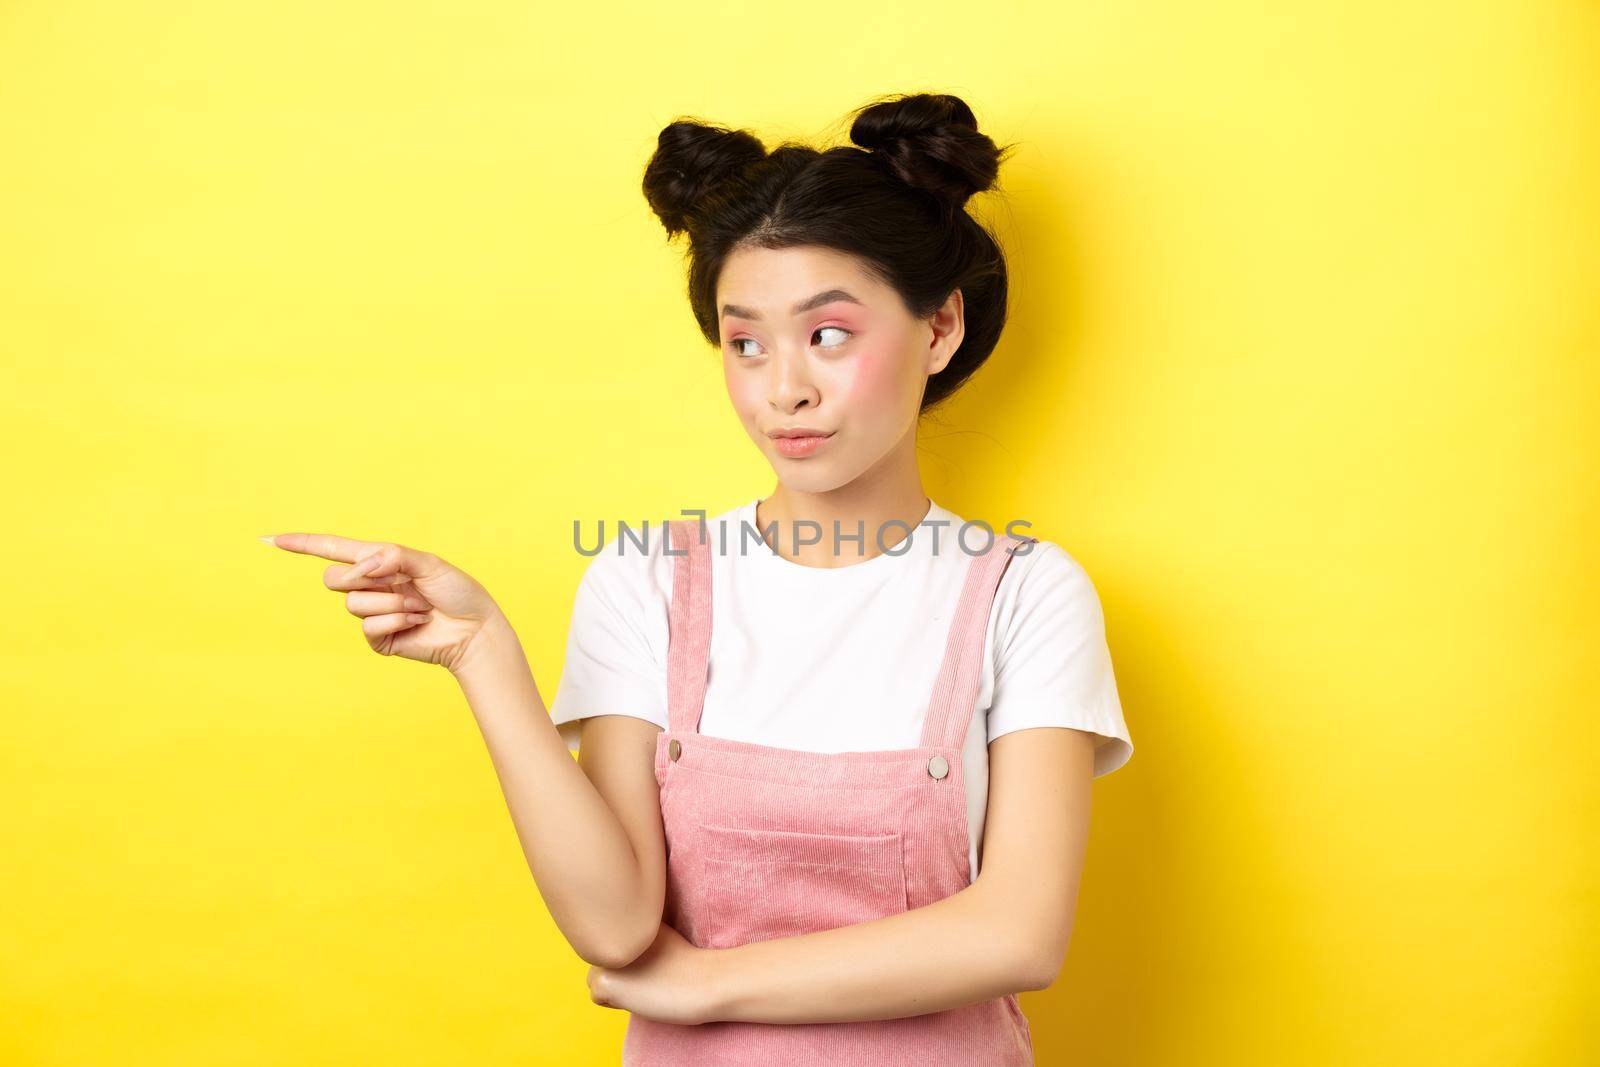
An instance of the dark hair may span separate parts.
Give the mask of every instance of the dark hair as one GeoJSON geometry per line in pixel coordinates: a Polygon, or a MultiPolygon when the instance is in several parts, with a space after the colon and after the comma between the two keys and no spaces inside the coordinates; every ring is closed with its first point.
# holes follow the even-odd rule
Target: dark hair
{"type": "Polygon", "coordinates": [[[848,136],[855,145],[821,149],[787,140],[769,152],[753,133],[681,117],[661,130],[642,182],[645,196],[670,238],[686,232],[689,240],[688,296],[699,327],[710,344],[721,345],[714,289],[728,255],[740,246],[779,248],[813,244],[855,255],[871,273],[896,290],[913,317],[930,317],[958,287],[963,293],[964,336],[946,369],[930,378],[921,406],[924,412],[948,398],[984,363],[998,342],[1006,319],[1008,286],[1005,260],[995,237],[964,209],[969,196],[994,187],[1000,164],[1009,153],[980,131],[968,104],[952,95],[918,93],[882,97],[856,110],[848,136]]]}

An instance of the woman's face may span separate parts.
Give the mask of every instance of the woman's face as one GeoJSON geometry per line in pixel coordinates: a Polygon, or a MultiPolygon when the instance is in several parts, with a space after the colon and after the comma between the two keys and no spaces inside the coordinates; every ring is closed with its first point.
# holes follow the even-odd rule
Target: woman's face
{"type": "Polygon", "coordinates": [[[894,289],[870,275],[854,256],[815,245],[780,249],[742,248],[730,254],[719,277],[716,296],[725,378],[730,398],[745,428],[787,488],[818,494],[846,485],[903,447],[914,464],[915,427],[928,377],[945,366],[961,342],[961,295],[958,289],[933,318],[914,319],[894,289]],[[820,432],[823,436],[784,441],[772,434],[795,428],[820,432]]]}

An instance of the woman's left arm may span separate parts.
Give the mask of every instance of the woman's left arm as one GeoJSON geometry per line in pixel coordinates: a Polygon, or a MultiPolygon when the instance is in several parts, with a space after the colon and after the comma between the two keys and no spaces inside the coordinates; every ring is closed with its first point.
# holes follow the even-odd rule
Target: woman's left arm
{"type": "Polygon", "coordinates": [[[651,947],[626,968],[590,968],[591,998],[597,1003],[663,1021],[690,1024],[725,1020],[784,1024],[882,1019],[934,1012],[1050,985],[1058,974],[1069,943],[1088,835],[1095,734],[1068,727],[1040,727],[1011,731],[989,744],[989,789],[980,874],[971,885],[939,901],[895,915],[825,931],[759,941],[727,949],[699,949],[665,924],[651,947]]]}

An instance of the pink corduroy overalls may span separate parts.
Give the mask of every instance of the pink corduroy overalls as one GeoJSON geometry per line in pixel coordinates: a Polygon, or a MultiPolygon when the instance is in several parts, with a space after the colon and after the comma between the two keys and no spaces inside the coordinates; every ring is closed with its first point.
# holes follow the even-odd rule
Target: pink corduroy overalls
{"type": "MultiPolygon", "coordinates": [[[[696,946],[717,948],[829,929],[897,914],[947,897],[970,885],[969,842],[961,752],[980,686],[988,619],[1000,577],[1016,548],[1033,539],[998,535],[987,553],[971,556],[917,748],[819,754],[698,734],[709,668],[712,592],[709,526],[683,519],[667,523],[675,556],[669,619],[668,688],[669,728],[658,735],[655,762],[669,859],[664,920],[696,946]]],[[[624,1065],[730,1065],[860,1067],[944,1064],[989,1067],[1033,1064],[1031,1034],[1015,993],[949,1010],[884,1020],[794,1024],[718,1021],[695,1025],[670,1024],[631,1014],[622,1048],[624,1065]]]]}

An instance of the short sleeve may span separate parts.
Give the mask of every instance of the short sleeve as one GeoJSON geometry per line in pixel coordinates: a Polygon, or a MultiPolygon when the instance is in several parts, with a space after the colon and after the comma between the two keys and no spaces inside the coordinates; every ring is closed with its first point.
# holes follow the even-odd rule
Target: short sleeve
{"type": "Polygon", "coordinates": [[[1028,556],[1017,556],[1010,566],[1026,561],[1012,588],[1007,611],[997,612],[992,699],[987,714],[988,741],[1016,730],[1048,726],[1077,728],[1098,735],[1094,763],[1095,778],[1120,768],[1131,757],[1133,746],[1123,715],[1105,631],[1104,615],[1097,591],[1083,567],[1060,546],[1041,539],[1028,556]]]}
{"type": "Polygon", "coordinates": [[[665,729],[667,725],[665,652],[668,632],[668,601],[652,580],[653,557],[632,548],[618,556],[615,540],[603,547],[586,568],[575,593],[562,671],[550,715],[570,752],[578,751],[581,719],[598,714],[624,714],[648,720],[665,729]]]}

